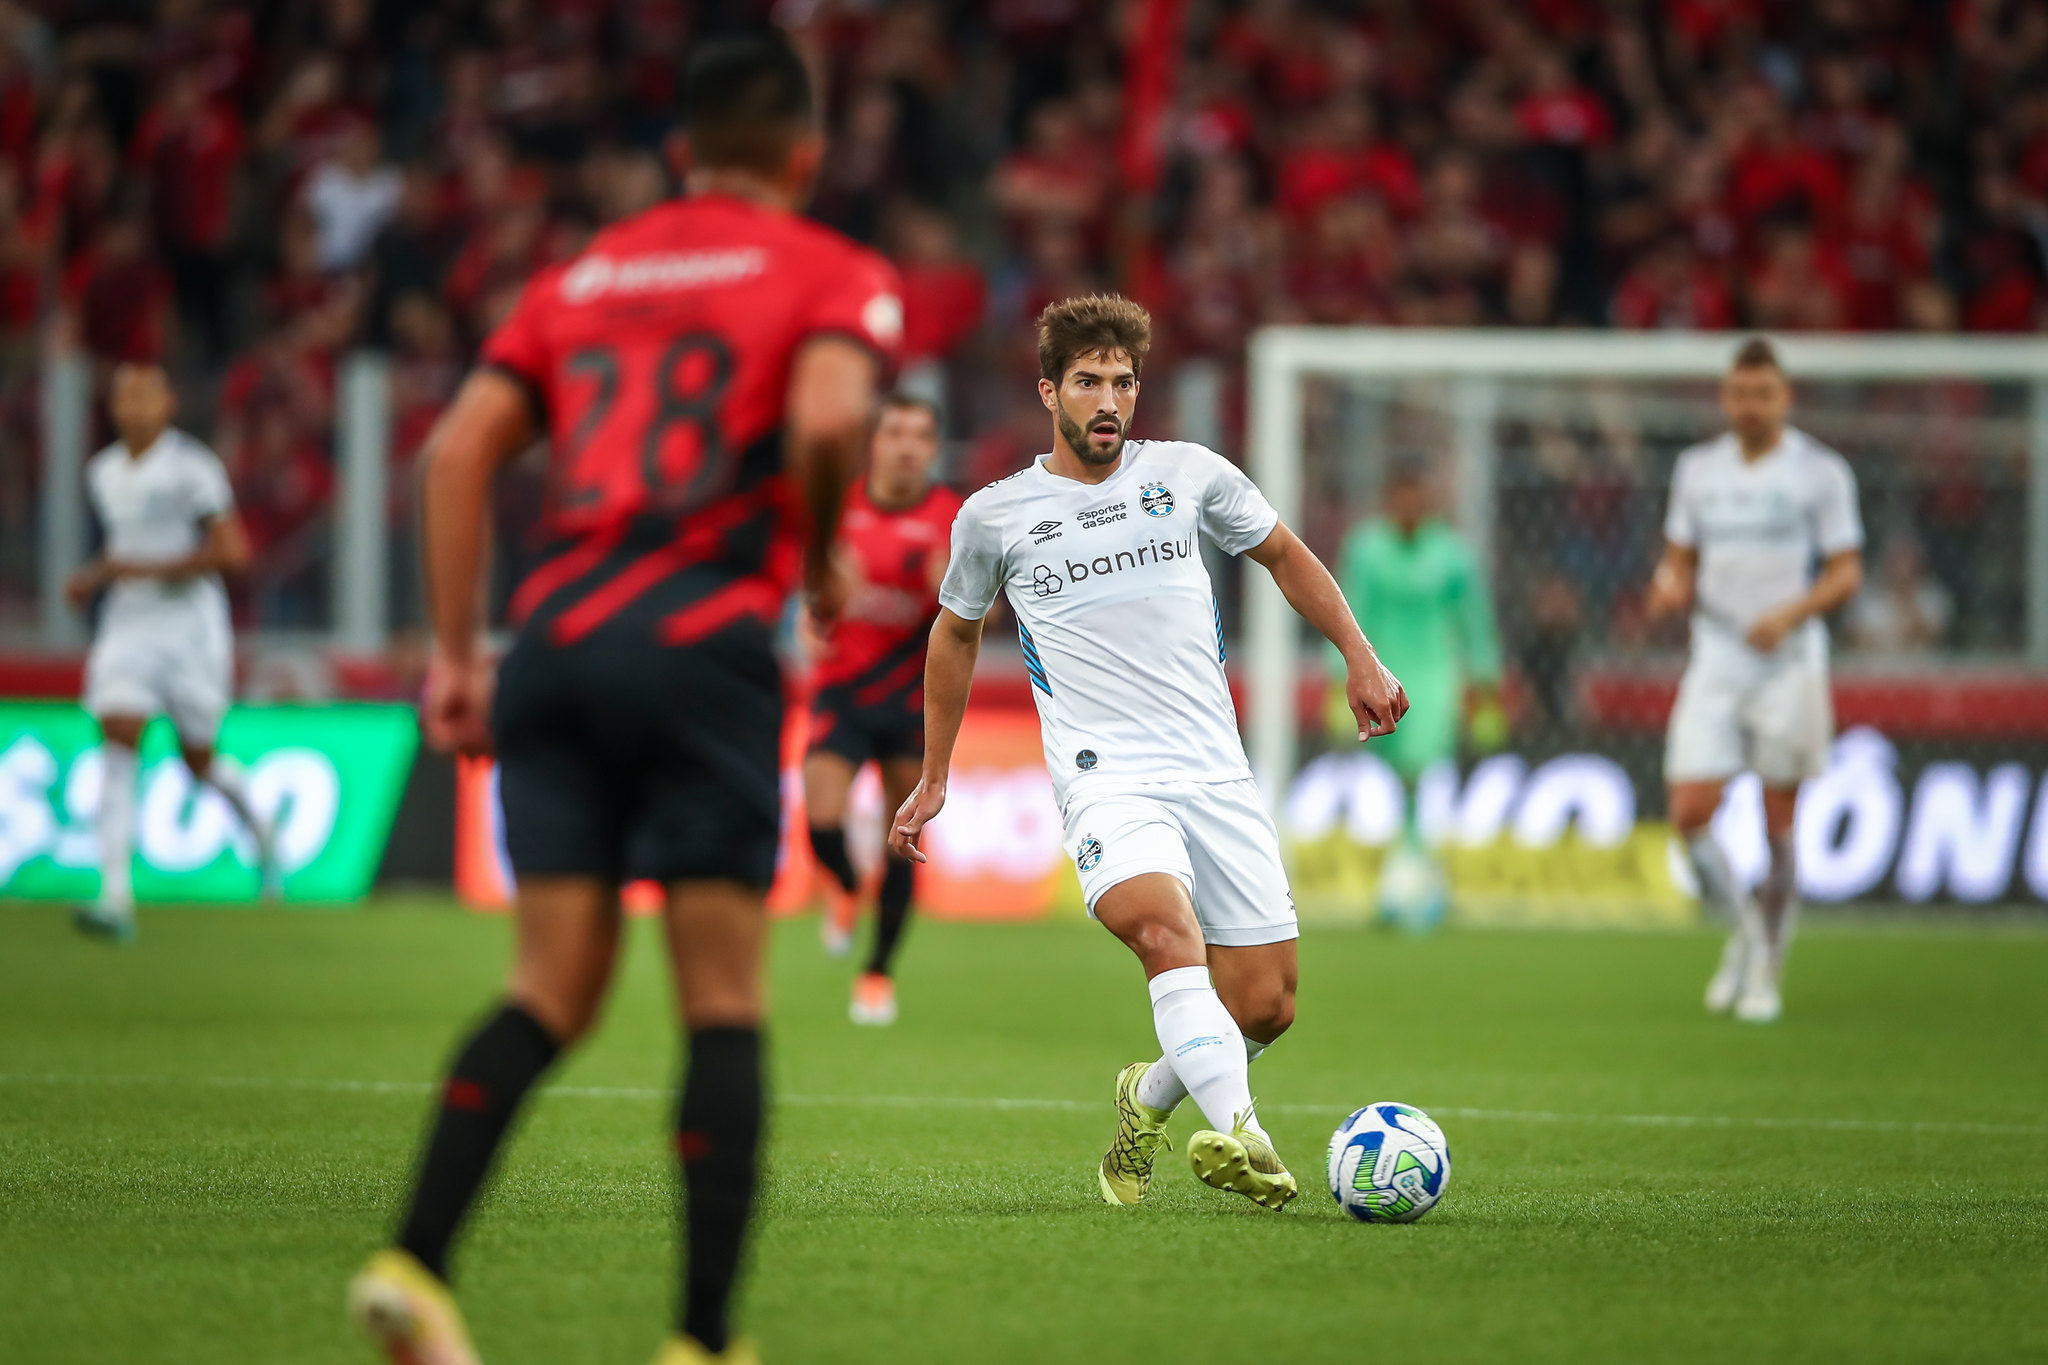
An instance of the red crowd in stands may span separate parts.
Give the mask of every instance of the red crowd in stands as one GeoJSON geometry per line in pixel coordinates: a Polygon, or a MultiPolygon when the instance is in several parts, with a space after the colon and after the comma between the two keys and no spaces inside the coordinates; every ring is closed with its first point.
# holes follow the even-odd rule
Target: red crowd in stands
{"type": "MultiPolygon", "coordinates": [[[[337,356],[353,344],[388,348],[397,384],[397,456],[409,460],[475,347],[536,268],[574,252],[601,226],[673,192],[663,147],[680,59],[714,25],[771,17],[801,32],[826,79],[831,153],[813,211],[890,252],[903,268],[912,368],[948,395],[952,430],[975,438],[963,481],[999,472],[1037,442],[1027,322],[1044,303],[1076,290],[1118,286],[1144,295],[1162,323],[1158,366],[1203,356],[1234,372],[1250,332],[1263,323],[2033,331],[2043,319],[2042,205],[2048,202],[2048,2],[2016,0],[1211,0],[1190,4],[1161,130],[1164,183],[1141,197],[1119,175],[1133,10],[1075,0],[781,0],[773,5],[674,0],[0,0],[0,425],[17,436],[33,425],[32,360],[46,328],[101,361],[168,355],[189,393],[199,391],[265,550],[311,563],[326,498],[337,356]]],[[[32,441],[13,440],[0,479],[0,520],[13,527],[33,500],[32,441]]]]}

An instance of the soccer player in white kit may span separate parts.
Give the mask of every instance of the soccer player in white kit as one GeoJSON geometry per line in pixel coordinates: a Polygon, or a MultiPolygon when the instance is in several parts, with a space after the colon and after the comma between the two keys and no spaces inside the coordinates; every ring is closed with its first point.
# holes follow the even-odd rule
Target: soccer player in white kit
{"type": "Polygon", "coordinates": [[[1226,677],[1220,615],[1198,541],[1250,557],[1271,572],[1290,603],[1341,651],[1360,739],[1391,732],[1408,706],[1405,694],[1368,645],[1334,579],[1240,470],[1195,443],[1127,439],[1151,332],[1147,313],[1120,297],[1080,297],[1052,305],[1039,317],[1040,393],[1055,422],[1053,451],[969,498],[958,515],[926,666],[926,750],[922,779],[895,817],[891,848],[920,862],[919,833],[944,805],[951,756],[966,705],[985,614],[1001,592],[1015,613],[1066,836],[1090,913],[1137,954],[1148,981],[1160,1058],[1124,1067],[1117,1081],[1118,1133],[1096,1174],[1104,1201],[1131,1206],[1143,1199],[1172,1109],[1191,1094],[1212,1127],[1190,1139],[1190,1164],[1204,1182],[1279,1209],[1298,1191],[1254,1113],[1247,1066],[1293,1022],[1298,928],[1274,827],[1247,765],[1226,677]]]}
{"type": "Polygon", "coordinates": [[[184,761],[195,778],[219,790],[256,840],[266,891],[274,889],[269,830],[254,813],[238,772],[214,759],[214,743],[232,691],[232,636],[222,574],[243,571],[250,553],[222,464],[204,444],[170,425],[176,402],[165,371],[157,365],[125,364],[111,374],[108,408],[120,438],[88,460],[85,472],[88,496],[104,532],[103,555],[78,569],[67,582],[67,596],[81,608],[102,589],[107,593],[86,668],[83,703],[102,731],[102,786],[97,820],[102,886],[95,905],[80,908],[74,920],[83,932],[127,941],[136,933],[130,862],[136,813],[137,747],[149,719],[161,713],[173,722],[184,761]]]}
{"type": "Polygon", "coordinates": [[[1825,614],[1853,598],[1861,585],[1863,536],[1854,476],[1843,457],[1787,423],[1792,391],[1769,342],[1757,338],[1743,345],[1722,384],[1721,401],[1731,431],[1681,454],[1675,467],[1665,528],[1666,548],[1652,580],[1647,605],[1653,616],[1691,609],[1691,654],[1669,722],[1665,769],[1672,823],[1683,838],[1704,900],[1720,909],[1735,926],[1706,994],[1707,1008],[1751,1022],[1771,1022],[1781,1014],[1780,976],[1797,914],[1793,830],[1799,782],[1823,771],[1833,734],[1825,614]],[[1755,895],[1738,883],[1709,828],[1728,779],[1748,769],[1761,777],[1771,864],[1755,895]]]}

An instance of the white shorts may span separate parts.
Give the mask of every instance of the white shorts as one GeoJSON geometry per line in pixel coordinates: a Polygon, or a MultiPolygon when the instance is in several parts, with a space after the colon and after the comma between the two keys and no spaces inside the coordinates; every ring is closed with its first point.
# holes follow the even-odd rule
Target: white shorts
{"type": "Polygon", "coordinates": [[[94,717],[167,715],[185,743],[210,747],[232,698],[232,645],[215,631],[198,631],[197,637],[176,635],[164,630],[122,627],[103,631],[94,643],[87,659],[83,705],[94,717]]]}
{"type": "Polygon", "coordinates": [[[1768,787],[1790,787],[1824,772],[1834,728],[1828,669],[1805,651],[1789,648],[1772,657],[1745,650],[1715,647],[1696,650],[1682,679],[1669,721],[1665,759],[1666,782],[1719,781],[1753,769],[1768,787]]]}
{"type": "Polygon", "coordinates": [[[1298,938],[1298,922],[1281,857],[1277,832],[1252,778],[1231,781],[1088,785],[1069,793],[1064,816],[1066,850],[1079,871],[1082,889],[1091,916],[1100,897],[1115,885],[1141,874],[1161,872],[1178,877],[1187,888],[1207,943],[1224,946],[1251,946],[1298,938]]]}

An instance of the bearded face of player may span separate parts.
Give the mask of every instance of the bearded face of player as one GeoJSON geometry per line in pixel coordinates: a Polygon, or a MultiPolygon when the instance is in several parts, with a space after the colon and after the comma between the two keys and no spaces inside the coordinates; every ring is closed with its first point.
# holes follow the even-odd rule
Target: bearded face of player
{"type": "Polygon", "coordinates": [[[1722,384],[1721,400],[1724,413],[1733,431],[1746,451],[1760,454],[1774,447],[1782,434],[1791,404],[1791,389],[1782,372],[1773,364],[1738,365],[1728,373],[1722,384]]]}
{"type": "Polygon", "coordinates": [[[1041,398],[1054,415],[1060,440],[1084,463],[1096,466],[1113,465],[1121,456],[1138,397],[1139,381],[1128,355],[1122,351],[1086,353],[1075,358],[1067,368],[1057,389],[1049,380],[1040,379],[1041,398]]]}

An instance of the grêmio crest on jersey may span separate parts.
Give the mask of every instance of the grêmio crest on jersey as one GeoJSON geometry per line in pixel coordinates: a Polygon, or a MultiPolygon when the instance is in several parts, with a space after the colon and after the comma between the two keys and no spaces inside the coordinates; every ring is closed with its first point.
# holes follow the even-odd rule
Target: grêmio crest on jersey
{"type": "Polygon", "coordinates": [[[1142,487],[1140,491],[1141,505],[1146,514],[1155,517],[1164,517],[1171,514],[1174,509],[1173,493],[1162,482],[1153,482],[1142,487]]]}

